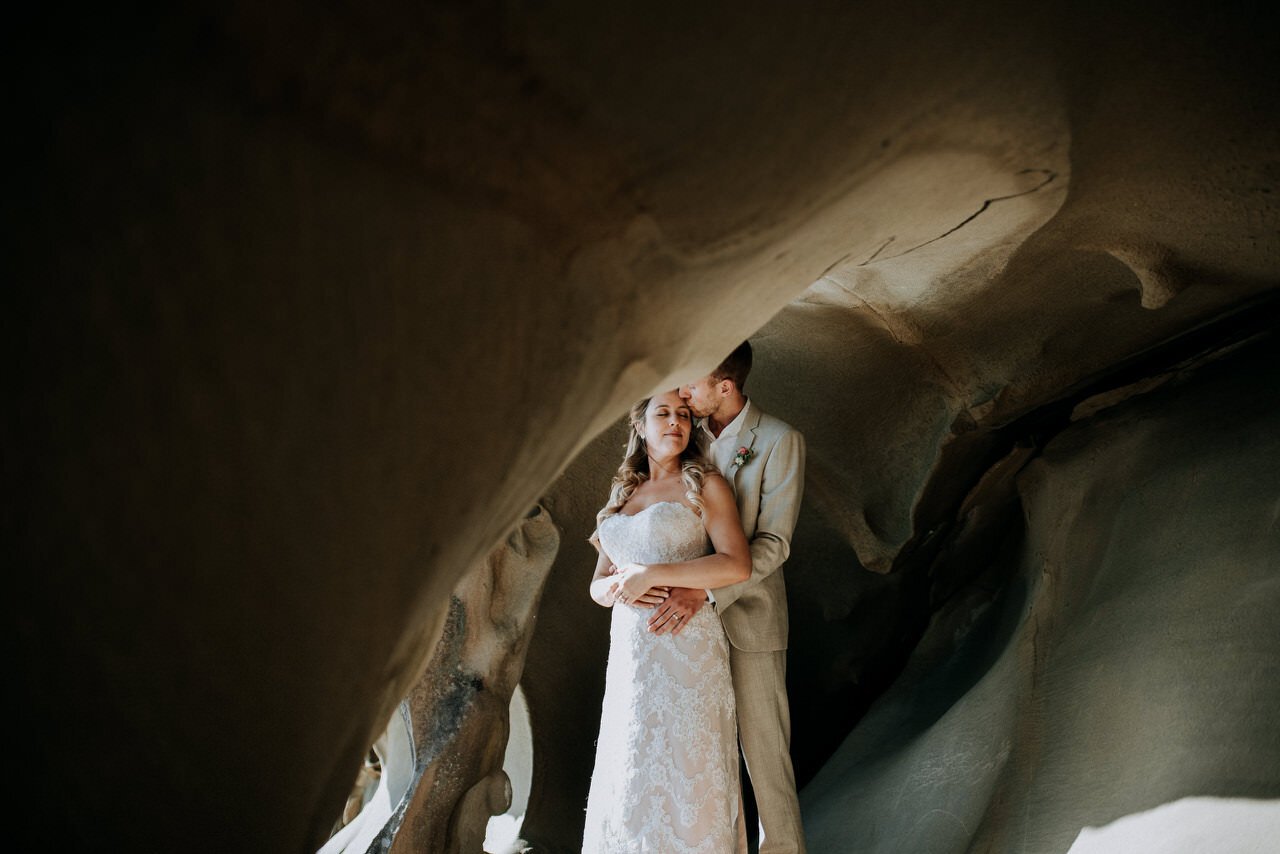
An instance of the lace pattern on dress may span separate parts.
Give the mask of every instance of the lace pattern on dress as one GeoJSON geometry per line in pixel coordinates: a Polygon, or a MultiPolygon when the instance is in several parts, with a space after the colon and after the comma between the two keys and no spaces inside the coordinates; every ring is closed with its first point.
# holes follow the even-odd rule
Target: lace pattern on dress
{"type": "MultiPolygon", "coordinates": [[[[592,854],[675,852],[679,854],[727,854],[736,850],[739,788],[735,707],[728,660],[728,643],[718,616],[708,606],[701,609],[679,635],[653,635],[646,630],[651,609],[617,605],[613,609],[606,686],[595,767],[588,802],[583,851],[592,854]]],[[[617,514],[601,522],[598,533],[604,550],[617,564],[685,561],[710,553],[710,544],[700,518],[689,506],[676,502],[658,502],[631,516],[617,514]]]]}

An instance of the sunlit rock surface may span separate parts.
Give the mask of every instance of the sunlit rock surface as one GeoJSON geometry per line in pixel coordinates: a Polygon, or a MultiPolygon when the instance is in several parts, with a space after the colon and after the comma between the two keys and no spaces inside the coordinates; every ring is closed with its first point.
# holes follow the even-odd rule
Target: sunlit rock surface
{"type": "MultiPolygon", "coordinates": [[[[367,750],[431,657],[457,584],[543,495],[564,535],[537,618],[525,676],[536,755],[526,831],[547,852],[577,846],[603,671],[606,615],[587,600],[588,536],[620,449],[609,428],[634,398],[705,371],[747,335],[759,358],[747,391],[809,438],[809,486],[789,574],[797,766],[814,832],[823,839],[835,804],[879,778],[850,759],[907,686],[945,675],[953,652],[925,628],[959,616],[982,578],[990,601],[1049,596],[1103,579],[1112,608],[1176,612],[1163,574],[1119,583],[1111,568],[1069,553],[1049,588],[1027,575],[1026,544],[1051,536],[1070,461],[1152,439],[1137,425],[1102,428],[1141,399],[1098,410],[1098,399],[1274,326],[1280,270],[1277,59],[1258,9],[1242,4],[1014,4],[984,0],[966,4],[553,3],[324,9],[301,3],[182,5],[143,15],[30,8],[6,27],[6,54],[15,70],[13,181],[6,198],[10,395],[3,428],[17,707],[27,794],[19,834],[83,849],[314,851],[326,841],[367,750]],[[1007,521],[1020,505],[1037,510],[1022,541],[1007,521]]],[[[990,745],[990,793],[940,789],[921,815],[958,814],[975,841],[1020,847],[1025,820],[1000,806],[1079,798],[1045,814],[1028,838],[1065,851],[1081,829],[1197,792],[1172,784],[1158,800],[1122,774],[1109,812],[1069,786],[1101,759],[1087,721],[1072,719],[1071,649],[1092,637],[1075,619],[1054,623],[1055,660],[996,656],[969,678],[1047,705],[1008,720],[1061,734],[990,745]],[[1051,763],[1050,779],[1005,777],[1051,763]]],[[[1258,655],[1256,621],[1277,615],[1262,563],[1243,562],[1193,590],[1214,614],[1224,681],[1258,655]]],[[[1234,770],[1211,773],[1224,749],[1253,744],[1250,786],[1274,793],[1280,762],[1241,704],[1208,741],[1134,742],[1127,771],[1170,762],[1228,789],[1234,770]]],[[[1077,484],[1102,504],[1188,476],[1173,457],[1166,466],[1094,468],[1077,484]]],[[[1104,674],[1136,669],[1152,678],[1183,659],[1142,633],[1143,646],[1095,653],[1104,674]]],[[[1130,694],[1134,718],[1201,717],[1198,695],[1130,694]]],[[[1218,520],[1216,505],[1191,494],[1182,525],[1152,524],[1148,551],[1218,520]]],[[[1244,504],[1254,522],[1233,549],[1259,549],[1274,541],[1276,517],[1244,504]]],[[[1153,420],[1181,424],[1196,400],[1158,387],[1153,420]]],[[[1206,469],[1263,475],[1268,459],[1211,458],[1206,469]]],[[[1223,384],[1254,382],[1264,362],[1240,358],[1223,384]]],[[[1243,423],[1226,417],[1193,434],[1208,444],[1243,423]]],[[[920,763],[945,770],[950,753],[920,745],[920,763]]],[[[1275,718],[1275,697],[1249,694],[1275,718]]],[[[965,831],[926,831],[950,844],[965,831]]]]}
{"type": "Polygon", "coordinates": [[[522,671],[544,583],[558,548],[559,536],[549,513],[537,506],[482,564],[463,579],[453,597],[443,633],[420,680],[411,688],[402,710],[410,725],[414,759],[414,777],[371,848],[394,852],[473,852],[480,849],[489,817],[505,812],[513,799],[512,783],[502,766],[510,728],[508,709],[522,671]]]}
{"type": "Polygon", "coordinates": [[[1083,829],[1068,854],[1112,854],[1117,851],[1135,854],[1200,854],[1204,852],[1224,851],[1262,854],[1275,848],[1280,835],[1280,801],[1265,801],[1212,798],[1186,798],[1143,813],[1124,817],[1104,827],[1083,829]]]}

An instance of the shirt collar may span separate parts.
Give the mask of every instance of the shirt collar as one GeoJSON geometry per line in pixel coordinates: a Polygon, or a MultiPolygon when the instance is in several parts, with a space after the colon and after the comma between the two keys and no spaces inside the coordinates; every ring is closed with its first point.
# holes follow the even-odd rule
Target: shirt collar
{"type": "Polygon", "coordinates": [[[751,405],[749,398],[736,417],[724,428],[719,437],[715,436],[708,426],[708,419],[704,419],[702,423],[702,428],[706,434],[709,441],[720,441],[735,438],[740,432],[751,405]]]}

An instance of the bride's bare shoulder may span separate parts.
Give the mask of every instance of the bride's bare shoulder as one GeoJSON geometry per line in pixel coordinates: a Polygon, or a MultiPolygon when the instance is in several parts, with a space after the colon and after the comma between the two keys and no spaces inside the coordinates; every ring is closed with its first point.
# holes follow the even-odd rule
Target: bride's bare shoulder
{"type": "Polygon", "coordinates": [[[721,498],[727,496],[733,500],[732,489],[727,480],[719,471],[711,470],[704,475],[702,487],[704,497],[711,498],[721,498]]]}

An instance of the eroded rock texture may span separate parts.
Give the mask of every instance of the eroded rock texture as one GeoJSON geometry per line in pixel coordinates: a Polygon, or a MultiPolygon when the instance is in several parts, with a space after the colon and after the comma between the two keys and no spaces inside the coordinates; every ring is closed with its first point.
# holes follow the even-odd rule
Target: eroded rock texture
{"type": "Polygon", "coordinates": [[[507,709],[521,675],[543,587],[559,545],[559,535],[548,513],[538,506],[484,562],[463,579],[451,600],[447,618],[428,665],[401,707],[411,732],[413,774],[402,799],[395,806],[386,824],[367,847],[369,851],[411,852],[422,851],[473,852],[481,850],[488,818],[509,808],[512,784],[503,770],[503,755],[510,729],[507,709]]]}
{"type": "Polygon", "coordinates": [[[1280,747],[1266,723],[1280,706],[1280,636],[1273,630],[1280,607],[1280,395],[1275,387],[1278,341],[1271,335],[1143,394],[1082,418],[1059,434],[1017,475],[1017,521],[1024,532],[1016,551],[992,554],[982,573],[960,588],[936,614],[901,678],[857,727],[802,795],[807,827],[816,850],[901,851],[1067,851],[1080,830],[1188,797],[1273,798],[1280,794],[1280,747]]]}
{"type": "MultiPolygon", "coordinates": [[[[925,628],[958,613],[989,558],[1040,602],[1050,588],[1025,576],[1024,543],[1046,542],[1067,486],[1051,443],[1087,433],[1102,457],[1127,441],[1106,431],[1108,409],[1070,424],[1071,409],[1273,326],[1280,268],[1279,61],[1253,4],[1013,3],[560,3],[535,4],[191,4],[151,11],[30,9],[4,32],[16,86],[13,178],[6,202],[10,391],[3,431],[16,655],[21,767],[30,773],[22,830],[82,849],[314,851],[325,841],[367,749],[432,655],[458,583],[542,495],[564,532],[524,674],[537,751],[528,832],[548,852],[576,846],[603,669],[605,615],[586,599],[591,522],[619,453],[609,427],[634,398],[706,371],[739,340],[752,335],[759,359],[747,391],[807,434],[809,490],[790,567],[797,767],[804,779],[851,755],[877,714],[849,730],[911,659],[917,683],[952,654],[925,628]],[[1024,542],[1006,523],[1015,506],[1033,508],[1024,542]]],[[[1031,829],[1000,804],[1051,798],[1047,780],[1010,794],[1012,776],[1078,748],[1082,764],[1102,760],[1057,723],[1060,739],[1015,738],[992,755],[990,807],[957,809],[976,844],[1059,847],[1073,820],[1097,822],[1085,797],[1031,829]]],[[[1092,637],[1075,618],[1055,623],[1053,661],[993,659],[1010,691],[1070,714],[1070,649],[1092,637]],[[1029,675],[1061,687],[1027,692],[1029,675]]],[[[1116,583],[1099,602],[1172,614],[1161,575],[1135,587],[1088,560],[1054,574],[1052,590],[1116,583]]],[[[805,797],[818,834],[844,786],[872,785],[870,768],[837,775],[805,797]]],[[[1176,461],[1109,473],[1091,488],[1114,499],[1144,487],[1119,476],[1181,478],[1176,461]]],[[[1233,737],[1256,746],[1258,790],[1275,785],[1279,763],[1242,712],[1231,719],[1233,737]]],[[[1251,616],[1220,622],[1222,657],[1255,656],[1251,616]]],[[[1175,752],[1184,767],[1216,767],[1217,745],[1181,736],[1175,752]]],[[[1245,596],[1262,575],[1222,573],[1212,596],[1245,596]]],[[[1117,783],[1118,809],[1140,809],[1151,798],[1117,783]]],[[[1176,659],[1142,635],[1151,673],[1176,659]]],[[[1241,536],[1258,547],[1274,535],[1275,517],[1241,536]]],[[[1191,498],[1185,528],[1217,518],[1191,498]]],[[[948,742],[921,760],[948,767],[948,742]]],[[[1136,660],[1118,650],[1113,675],[1136,660]]]]}
{"type": "Polygon", "coordinates": [[[512,787],[501,766],[509,730],[508,705],[521,675],[546,576],[557,550],[559,536],[548,513],[538,506],[479,571],[468,574],[451,604],[450,617],[424,677],[408,696],[422,774],[405,806],[391,851],[478,851],[488,818],[508,808],[512,787]]]}

